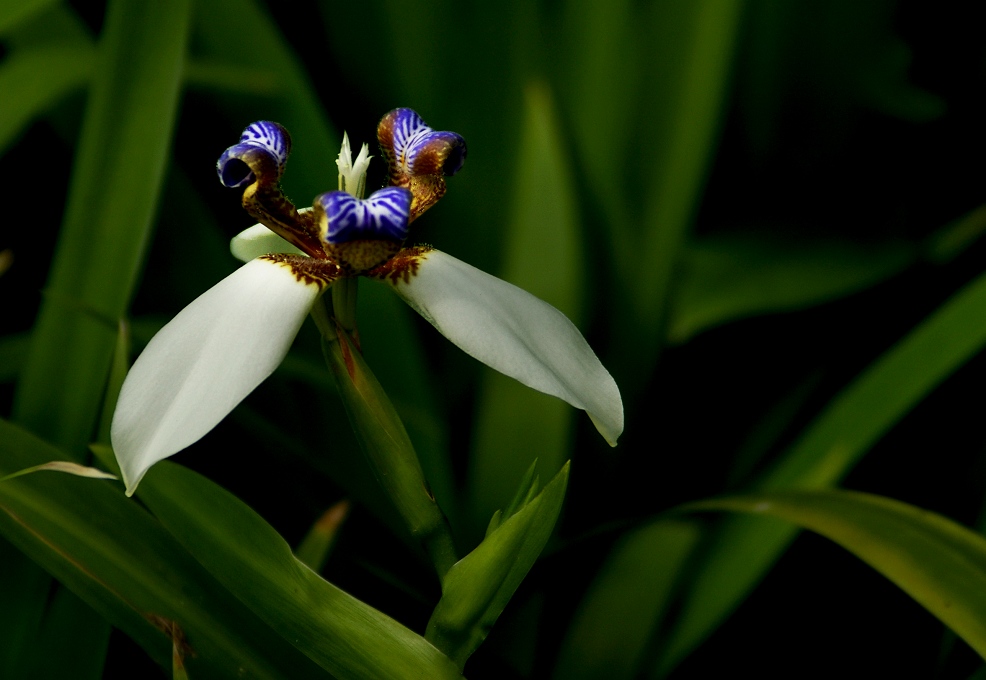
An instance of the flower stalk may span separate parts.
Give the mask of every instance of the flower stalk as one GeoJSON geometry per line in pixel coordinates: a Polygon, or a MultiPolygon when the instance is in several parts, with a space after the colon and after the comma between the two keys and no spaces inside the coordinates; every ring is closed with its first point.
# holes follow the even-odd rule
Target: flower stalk
{"type": "Polygon", "coordinates": [[[322,348],[327,364],[335,379],[346,411],[357,438],[375,476],[390,498],[413,536],[420,541],[442,581],[449,570],[458,560],[447,519],[437,504],[423,473],[417,454],[393,405],[362,357],[349,331],[338,323],[332,335],[323,333],[322,348]]]}

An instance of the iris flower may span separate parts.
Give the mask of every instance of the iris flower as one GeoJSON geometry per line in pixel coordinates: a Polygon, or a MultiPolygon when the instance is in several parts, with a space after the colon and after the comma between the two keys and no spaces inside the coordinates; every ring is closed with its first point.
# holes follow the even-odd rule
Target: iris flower
{"type": "Polygon", "coordinates": [[[276,123],[261,121],[248,126],[238,143],[224,151],[216,166],[223,185],[244,188],[242,204],[260,223],[234,238],[230,249],[247,263],[192,302],[154,336],[131,369],[121,389],[110,435],[129,495],[152,464],[183,450],[210,431],[281,363],[308,313],[326,290],[343,279],[361,276],[382,280],[448,339],[478,360],[532,388],[557,397],[586,412],[604,438],[613,446],[624,428],[620,390],[575,326],[559,311],[533,295],[429,246],[404,247],[410,223],[440,199],[446,189],[445,177],[456,173],[464,163],[467,147],[459,134],[429,129],[415,111],[403,107],[387,113],[378,126],[378,140],[389,170],[389,185],[362,199],[369,158],[366,144],[354,161],[346,136],[338,159],[340,189],[317,196],[311,209],[298,211],[280,190],[279,183],[291,147],[288,132],[276,123]]]}

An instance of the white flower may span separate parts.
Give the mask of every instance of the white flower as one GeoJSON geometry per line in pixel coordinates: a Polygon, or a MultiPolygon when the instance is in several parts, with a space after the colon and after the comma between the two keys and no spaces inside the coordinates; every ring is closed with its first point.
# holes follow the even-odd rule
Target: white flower
{"type": "Polygon", "coordinates": [[[114,414],[111,438],[129,495],[152,464],[178,452],[204,436],[281,363],[311,307],[336,279],[362,275],[383,281],[442,334],[473,357],[532,388],[557,397],[586,412],[605,439],[614,447],[624,425],[620,390],[575,326],[561,312],[525,291],[430,247],[401,248],[409,223],[441,197],[445,190],[444,175],[458,171],[465,157],[465,142],[455,133],[431,131],[411,109],[396,109],[383,118],[377,134],[390,167],[391,186],[374,193],[365,201],[355,197],[364,184],[369,159],[365,145],[353,164],[346,137],[338,163],[342,190],[317,197],[312,210],[299,212],[285,199],[277,186],[291,142],[281,126],[264,122],[249,126],[238,144],[224,152],[217,167],[224,185],[245,187],[243,205],[262,222],[233,239],[231,251],[246,264],[188,305],[152,339],[127,376],[114,414]]]}

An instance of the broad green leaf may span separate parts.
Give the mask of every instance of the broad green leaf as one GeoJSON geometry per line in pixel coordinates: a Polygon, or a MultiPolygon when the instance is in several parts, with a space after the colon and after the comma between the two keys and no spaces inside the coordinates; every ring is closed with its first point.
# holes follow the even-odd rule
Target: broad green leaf
{"type": "Polygon", "coordinates": [[[775,236],[761,234],[705,237],[692,242],[682,253],[681,277],[674,294],[667,335],[670,342],[681,343],[700,332],[723,323],[754,315],[795,310],[829,301],[871,286],[900,272],[914,260],[915,249],[900,243],[868,248],[848,242],[783,241],[775,236]]]}
{"type": "Polygon", "coordinates": [[[117,319],[124,315],[134,287],[156,207],[176,113],[190,11],[188,0],[166,6],[134,0],[117,0],[109,4],[74,167],[66,212],[47,288],[47,295],[33,333],[31,350],[16,394],[14,411],[16,419],[34,430],[44,430],[51,439],[77,457],[92,437],[115,341],[115,328],[105,326],[98,317],[117,319]]]}
{"type": "Polygon", "coordinates": [[[377,678],[436,680],[461,677],[454,664],[432,645],[397,622],[328,583],[295,558],[286,542],[257,514],[231,494],[197,474],[167,461],[157,464],[147,475],[136,493],[166,527],[227,588],[249,608],[315,662],[340,679],[377,678]]]}
{"type": "MultiPolygon", "coordinates": [[[[981,276],[956,294],[856,378],[825,409],[757,485],[765,491],[793,487],[805,489],[830,487],[844,477],[873,445],[932,390],[986,345],[986,276],[981,276]]],[[[777,522],[766,522],[753,517],[730,517],[723,522],[696,573],[664,658],[658,663],[662,674],[670,670],[727,617],[761,579],[795,537],[797,528],[777,522]]]]}
{"type": "MultiPolygon", "coordinates": [[[[550,303],[578,324],[581,309],[583,276],[580,227],[571,164],[566,152],[550,90],[542,83],[531,83],[525,91],[525,111],[518,144],[511,212],[508,220],[501,277],[550,303]]],[[[554,475],[566,459],[575,411],[561,401],[536,392],[494,371],[485,371],[479,393],[477,423],[474,437],[469,479],[472,531],[478,536],[491,514],[508,502],[516,483],[537,455],[539,472],[546,478],[554,475]]]]}
{"type": "Polygon", "coordinates": [[[569,467],[567,463],[542,491],[521,509],[500,524],[476,549],[453,566],[443,582],[443,594],[430,619],[426,637],[442,650],[461,667],[482,642],[538,557],[551,534],[560,513],[568,481],[569,467]]]}
{"type": "MultiPolygon", "coordinates": [[[[66,448],[59,458],[80,456],[93,433],[113,349],[115,331],[99,319],[122,317],[129,302],[153,214],[177,103],[190,5],[187,1],[164,6],[118,0],[108,5],[73,171],[66,211],[47,285],[47,295],[33,330],[30,351],[21,372],[13,408],[15,419],[66,448]]],[[[64,21],[24,22],[22,34],[15,43],[29,42],[32,34],[43,42],[63,28],[72,35],[68,43],[81,45],[68,12],[64,21]]],[[[33,620],[44,599],[20,599],[18,610],[5,609],[3,617],[33,620]]],[[[75,623],[81,627],[103,625],[91,614],[75,623]]]]}
{"type": "Polygon", "coordinates": [[[616,680],[637,678],[660,619],[660,613],[665,609],[699,537],[698,525],[676,519],[662,519],[627,532],[614,546],[583,599],[567,633],[553,675],[556,680],[616,680]]]}
{"type": "Polygon", "coordinates": [[[868,494],[838,490],[820,491],[776,491],[702,501],[684,506],[685,510],[719,510],[748,513],[777,518],[823,535],[850,551],[889,579],[950,628],[986,659],[986,538],[942,516],[895,500],[868,494]]]}
{"type": "MultiPolygon", "coordinates": [[[[254,677],[325,677],[316,668],[220,586],[138,503],[125,498],[118,483],[54,474],[36,474],[0,483],[0,533],[62,582],[105,619],[128,634],[165,668],[171,666],[171,638],[161,631],[179,625],[194,656],[187,660],[194,678],[198,668],[199,677],[241,677],[241,670],[254,677]]],[[[14,425],[0,421],[0,474],[36,465],[65,454],[14,425]]],[[[44,627],[74,625],[46,618],[44,627]]],[[[98,636],[98,625],[88,632],[98,636]]]]}
{"type": "Polygon", "coordinates": [[[95,50],[82,46],[62,46],[52,45],[16,51],[0,63],[0,91],[5,93],[0,102],[0,153],[4,152],[33,119],[44,113],[64,96],[71,92],[82,89],[91,76],[95,59],[95,50]]]}

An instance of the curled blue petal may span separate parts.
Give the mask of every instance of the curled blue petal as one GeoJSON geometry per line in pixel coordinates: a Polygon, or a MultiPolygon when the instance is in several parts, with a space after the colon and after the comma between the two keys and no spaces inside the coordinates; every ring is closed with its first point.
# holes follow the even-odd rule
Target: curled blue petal
{"type": "Polygon", "coordinates": [[[226,149],[217,162],[217,172],[223,185],[232,188],[247,186],[259,179],[270,182],[276,182],[283,173],[291,144],[290,136],[286,129],[277,123],[266,121],[258,121],[247,127],[242,134],[239,143],[226,149]]]}
{"type": "Polygon", "coordinates": [[[338,244],[356,240],[367,239],[389,240],[400,243],[407,237],[410,207],[412,199],[411,192],[401,187],[388,187],[374,192],[368,199],[362,200],[342,191],[324,193],[315,199],[316,205],[321,207],[325,214],[326,223],[322,236],[329,244],[338,244]]]}
{"type": "Polygon", "coordinates": [[[403,175],[454,175],[463,166],[466,155],[466,142],[461,136],[453,132],[432,130],[415,111],[409,108],[398,108],[385,115],[378,128],[378,139],[391,164],[391,172],[403,175]]]}

